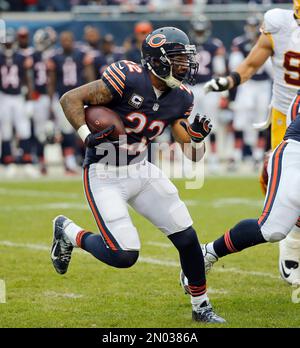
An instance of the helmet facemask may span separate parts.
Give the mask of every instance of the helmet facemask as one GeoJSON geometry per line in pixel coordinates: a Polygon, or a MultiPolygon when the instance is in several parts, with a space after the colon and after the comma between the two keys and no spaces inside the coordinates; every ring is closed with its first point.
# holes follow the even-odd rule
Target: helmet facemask
{"type": "Polygon", "coordinates": [[[197,73],[199,66],[195,58],[196,50],[194,45],[181,45],[180,49],[175,47],[166,51],[164,47],[160,47],[160,57],[147,57],[143,58],[149,70],[157,77],[162,80],[166,83],[168,87],[173,88],[179,87],[184,82],[191,84],[191,85],[195,83],[195,76],[197,73]]]}

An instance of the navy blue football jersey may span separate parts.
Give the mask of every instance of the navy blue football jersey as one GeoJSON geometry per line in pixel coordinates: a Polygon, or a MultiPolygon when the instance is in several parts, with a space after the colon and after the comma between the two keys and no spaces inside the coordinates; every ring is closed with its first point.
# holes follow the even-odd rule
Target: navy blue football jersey
{"type": "Polygon", "coordinates": [[[7,58],[1,51],[0,56],[0,90],[4,93],[12,95],[17,95],[21,93],[21,88],[24,80],[24,76],[25,70],[24,65],[26,57],[16,52],[11,56],[13,57],[7,58]]]}
{"type": "MultiPolygon", "coordinates": [[[[232,45],[232,51],[238,51],[242,53],[244,57],[247,57],[253,46],[253,43],[247,38],[243,35],[238,37],[237,37],[233,40],[232,45]]],[[[270,77],[268,73],[264,67],[261,67],[251,78],[252,80],[259,81],[268,80],[270,77]]]]}
{"type": "Polygon", "coordinates": [[[295,97],[291,106],[290,114],[291,118],[291,122],[286,131],[284,138],[284,140],[292,139],[300,142],[300,90],[298,90],[296,99],[295,97]]]}
{"type": "Polygon", "coordinates": [[[109,64],[108,65],[107,61],[103,55],[99,53],[97,53],[94,58],[93,61],[94,70],[95,70],[96,79],[100,79],[101,78],[103,73],[109,64]]]}
{"type": "Polygon", "coordinates": [[[60,50],[51,58],[55,65],[57,81],[56,90],[59,96],[59,97],[68,91],[81,85],[84,83],[83,71],[84,69],[84,59],[85,53],[79,50],[75,49],[69,54],[64,53],[63,50],[60,50]]]}
{"type": "MultiPolygon", "coordinates": [[[[121,118],[125,127],[127,138],[127,144],[116,145],[116,158],[108,159],[112,164],[121,165],[125,165],[136,162],[139,162],[146,157],[147,151],[147,145],[163,132],[166,127],[171,124],[177,119],[190,117],[193,106],[193,94],[187,87],[183,85],[179,88],[166,90],[161,96],[157,98],[150,79],[149,72],[144,68],[131,61],[123,60],[112,64],[107,68],[103,74],[102,79],[113,95],[113,101],[106,106],[115,111],[121,118]]],[[[87,148],[84,162],[84,166],[97,162],[106,160],[105,155],[101,149],[105,148],[106,144],[101,145],[97,148],[87,148]]]]}
{"type": "Polygon", "coordinates": [[[32,66],[33,71],[34,87],[35,91],[39,93],[40,94],[47,94],[47,73],[46,60],[44,56],[44,53],[39,51],[35,51],[32,56],[33,62],[33,68],[32,66]]]}
{"type": "Polygon", "coordinates": [[[225,53],[223,44],[219,39],[211,38],[205,42],[201,45],[197,45],[197,52],[196,59],[199,64],[198,72],[196,78],[196,83],[204,83],[210,80],[214,76],[213,65],[213,60],[216,55],[224,52],[225,53]]]}

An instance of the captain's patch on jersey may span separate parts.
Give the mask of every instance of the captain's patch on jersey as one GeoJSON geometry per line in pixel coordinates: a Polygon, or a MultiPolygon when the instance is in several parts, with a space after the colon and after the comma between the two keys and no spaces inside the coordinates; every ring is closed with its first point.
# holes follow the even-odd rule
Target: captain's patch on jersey
{"type": "Polygon", "coordinates": [[[137,109],[139,109],[140,108],[142,104],[144,99],[143,97],[139,95],[134,93],[131,97],[128,102],[129,104],[130,105],[137,109]]]}

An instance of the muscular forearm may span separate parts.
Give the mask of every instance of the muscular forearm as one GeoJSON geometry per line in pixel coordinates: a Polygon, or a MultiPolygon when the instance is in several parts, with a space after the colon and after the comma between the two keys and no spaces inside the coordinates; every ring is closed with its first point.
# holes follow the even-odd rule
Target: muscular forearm
{"type": "Polygon", "coordinates": [[[83,125],[85,124],[85,120],[84,105],[105,105],[112,101],[113,98],[111,93],[102,80],[98,80],[74,89],[66,93],[61,97],[60,102],[66,117],[73,127],[77,130],[83,125]]]}
{"type": "Polygon", "coordinates": [[[77,94],[75,89],[66,93],[60,98],[60,102],[66,117],[75,130],[78,130],[81,126],[85,124],[84,104],[82,99],[81,101],[80,98],[76,98],[77,94]]]}

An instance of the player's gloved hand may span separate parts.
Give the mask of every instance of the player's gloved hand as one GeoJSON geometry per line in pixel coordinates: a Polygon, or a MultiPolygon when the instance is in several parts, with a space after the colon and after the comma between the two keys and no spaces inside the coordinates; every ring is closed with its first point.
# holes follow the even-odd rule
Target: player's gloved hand
{"type": "Polygon", "coordinates": [[[229,80],[225,77],[217,77],[219,78],[214,78],[209,81],[203,86],[205,93],[212,92],[210,91],[217,92],[221,92],[226,90],[229,89],[229,80]]]}
{"type": "Polygon", "coordinates": [[[180,123],[191,137],[192,141],[199,143],[203,141],[206,136],[208,136],[212,129],[212,127],[211,120],[205,115],[201,115],[197,113],[193,122],[193,123],[189,125],[189,124],[182,121],[180,123]]]}
{"type": "Polygon", "coordinates": [[[86,146],[92,148],[102,143],[107,141],[107,137],[112,133],[115,128],[115,126],[113,125],[99,132],[95,133],[91,133],[86,137],[84,142],[86,146]]]}

